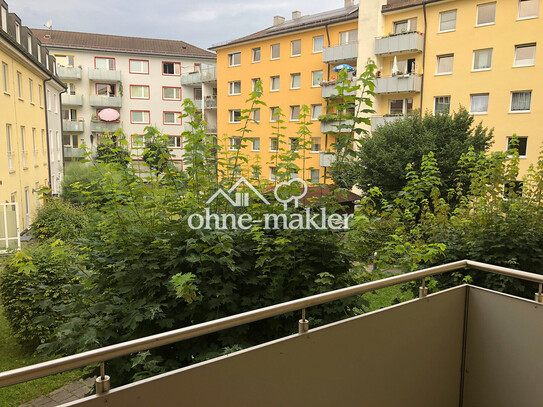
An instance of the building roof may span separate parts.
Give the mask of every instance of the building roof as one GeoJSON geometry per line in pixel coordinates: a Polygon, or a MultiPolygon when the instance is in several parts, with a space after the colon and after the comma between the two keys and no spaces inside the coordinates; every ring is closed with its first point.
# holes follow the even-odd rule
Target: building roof
{"type": "Polygon", "coordinates": [[[407,8],[420,6],[424,4],[428,4],[437,2],[445,0],[388,0],[386,4],[382,6],[382,12],[394,11],[397,10],[407,8]]]}
{"type": "Polygon", "coordinates": [[[206,50],[197,47],[183,41],[144,38],[88,33],[41,29],[32,29],[35,36],[46,46],[51,47],[82,49],[100,51],[109,51],[172,56],[206,58],[212,59],[217,58],[215,54],[206,50]]]}
{"type": "Polygon", "coordinates": [[[240,38],[222,43],[214,44],[210,49],[214,50],[220,48],[254,40],[283,34],[322,26],[327,24],[331,24],[358,19],[358,4],[351,6],[315,14],[303,16],[295,19],[289,20],[279,24],[240,38]]]}

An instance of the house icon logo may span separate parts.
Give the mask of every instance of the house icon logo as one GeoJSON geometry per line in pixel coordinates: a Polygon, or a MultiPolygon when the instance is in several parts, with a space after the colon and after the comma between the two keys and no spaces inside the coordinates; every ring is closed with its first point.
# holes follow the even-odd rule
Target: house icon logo
{"type": "Polygon", "coordinates": [[[226,192],[220,187],[206,202],[207,206],[220,196],[224,198],[234,207],[249,207],[249,202],[250,192],[238,192],[237,190],[242,184],[249,188],[251,192],[253,192],[265,205],[270,205],[270,202],[243,177],[242,177],[226,192]],[[231,196],[234,191],[235,193],[233,200],[231,196]]]}

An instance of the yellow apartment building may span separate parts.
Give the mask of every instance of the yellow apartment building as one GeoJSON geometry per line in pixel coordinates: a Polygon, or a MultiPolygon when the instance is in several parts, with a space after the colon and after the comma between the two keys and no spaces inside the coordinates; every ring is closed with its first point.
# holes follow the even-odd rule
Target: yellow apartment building
{"type": "Polygon", "coordinates": [[[543,82],[539,79],[543,71],[536,51],[543,38],[543,26],[539,17],[540,7],[539,0],[504,0],[490,1],[482,0],[426,1],[389,0],[376,2],[379,8],[375,26],[378,31],[373,50],[381,75],[376,84],[376,100],[377,116],[372,121],[373,130],[385,121],[408,113],[413,109],[434,112],[442,110],[455,111],[462,105],[475,116],[476,121],[494,130],[494,150],[507,150],[512,134],[518,135],[521,173],[525,172],[531,163],[536,165],[543,139],[537,118],[543,114],[543,82]]]}
{"type": "MultiPolygon", "coordinates": [[[[45,96],[45,88],[49,81],[55,81],[60,90],[65,89],[54,73],[55,60],[34,36],[28,28],[22,26],[21,21],[15,14],[9,13],[7,4],[0,0],[0,88],[0,203],[16,203],[18,211],[18,233],[29,227],[36,209],[39,205],[38,189],[42,186],[49,185],[50,174],[48,152],[48,145],[46,112],[47,104],[53,104],[60,110],[60,97],[57,101],[45,96]]],[[[5,226],[4,219],[0,219],[0,223],[5,226]]],[[[5,232],[0,235],[4,237],[5,232]]]]}
{"type": "Polygon", "coordinates": [[[308,159],[295,163],[302,169],[296,176],[314,182],[331,182],[326,175],[329,159],[324,152],[333,150],[334,137],[326,132],[335,130],[337,122],[320,122],[319,117],[326,112],[327,98],[335,92],[333,80],[338,77],[333,67],[345,63],[355,66],[358,52],[358,6],[351,0],[345,0],[344,7],[327,12],[304,16],[298,11],[293,12],[291,21],[276,15],[272,27],[226,43],[215,45],[211,48],[217,52],[217,106],[218,140],[225,149],[235,152],[240,146],[237,131],[241,126],[239,117],[242,110],[251,108],[246,101],[256,81],[260,79],[263,89],[262,100],[267,104],[254,113],[254,123],[250,123],[251,141],[244,146],[242,151],[250,157],[250,165],[262,167],[252,170],[248,167],[243,174],[275,181],[275,159],[278,148],[277,138],[272,134],[276,131],[278,107],[284,115],[284,143],[280,146],[285,149],[297,149],[300,108],[304,105],[309,106],[311,121],[311,146],[308,159]],[[321,87],[322,83],[331,85],[321,87]]]}

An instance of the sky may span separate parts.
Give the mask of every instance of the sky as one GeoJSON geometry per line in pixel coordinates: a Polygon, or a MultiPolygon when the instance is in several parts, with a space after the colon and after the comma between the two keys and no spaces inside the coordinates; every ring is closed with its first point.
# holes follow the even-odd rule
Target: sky
{"type": "Polygon", "coordinates": [[[271,26],[273,22],[273,16],[278,15],[291,19],[291,12],[297,10],[304,15],[326,11],[343,7],[345,0],[252,0],[97,0],[7,0],[10,12],[16,13],[22,19],[22,24],[32,28],[43,28],[47,20],[52,20],[53,29],[60,30],[178,40],[182,40],[198,47],[206,49],[213,44],[238,38],[271,26]]]}

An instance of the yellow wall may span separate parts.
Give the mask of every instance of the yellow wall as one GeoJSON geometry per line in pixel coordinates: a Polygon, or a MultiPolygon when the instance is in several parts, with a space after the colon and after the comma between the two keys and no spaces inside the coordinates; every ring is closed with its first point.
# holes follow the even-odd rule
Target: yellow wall
{"type": "MultiPolygon", "coordinates": [[[[15,193],[15,200],[18,204],[20,231],[29,226],[26,216],[25,188],[28,188],[28,198],[30,217],[32,221],[37,207],[37,193],[31,191],[37,187],[48,183],[49,176],[46,156],[44,161],[43,150],[47,155],[47,145],[42,146],[42,130],[45,135],[43,141],[47,143],[45,131],[46,127],[45,112],[39,103],[38,84],[43,88],[43,77],[38,76],[21,57],[9,53],[0,45],[0,182],[0,202],[11,202],[12,193],[15,193]],[[9,171],[6,128],[7,123],[11,125],[11,133],[13,160],[13,170],[9,171]],[[7,95],[3,90],[3,81],[1,67],[2,62],[8,64],[8,83],[9,89],[7,95]],[[25,127],[26,166],[23,168],[21,126],[25,127]],[[22,99],[18,98],[17,70],[22,74],[22,99]],[[34,158],[32,130],[35,128],[37,157],[35,163],[34,158]],[[29,79],[33,80],[33,105],[30,101],[29,79]]],[[[44,106],[44,95],[42,95],[42,106],[44,106]]]]}
{"type": "MultiPolygon", "coordinates": [[[[223,147],[228,149],[228,137],[239,135],[235,131],[241,127],[239,123],[229,123],[229,110],[249,108],[245,101],[252,89],[252,78],[260,78],[263,86],[262,100],[268,105],[261,107],[260,125],[251,124],[252,132],[249,137],[260,137],[260,153],[251,152],[251,144],[243,151],[251,156],[251,165],[258,159],[262,169],[261,178],[270,179],[270,161],[275,158],[275,153],[270,152],[270,138],[274,130],[274,123],[270,122],[270,107],[280,107],[285,115],[285,140],[296,135],[299,123],[290,121],[290,106],[319,104],[323,105],[323,115],[326,111],[326,102],[321,96],[321,87],[312,87],[312,72],[322,70],[324,80],[337,78],[337,74],[326,64],[322,62],[322,53],[313,53],[313,37],[323,35],[325,48],[328,44],[325,27],[301,31],[217,49],[218,103],[218,137],[223,147]],[[228,53],[241,51],[241,66],[228,67],[228,53]],[[241,80],[241,95],[228,95],[228,82],[241,80]],[[291,58],[291,41],[301,39],[301,56],[291,58]],[[290,89],[290,77],[291,73],[301,73],[300,89],[290,89]],[[270,77],[280,75],[280,91],[270,92],[270,77]],[[271,60],[271,44],[280,43],[280,60],[271,60]],[[261,47],[261,62],[252,64],[252,48],[261,47]]],[[[357,29],[357,20],[328,27],[331,45],[337,45],[339,41],[339,32],[357,29]]],[[[309,178],[309,167],[320,168],[320,182],[324,181],[324,168],[319,167],[319,153],[307,153],[310,157],[305,163],[306,172],[297,174],[305,179],[309,178]]],[[[329,149],[334,140],[320,132],[320,121],[314,121],[310,128],[313,137],[321,137],[321,150],[329,149]]],[[[302,168],[302,162],[295,163],[302,168]]]]}

